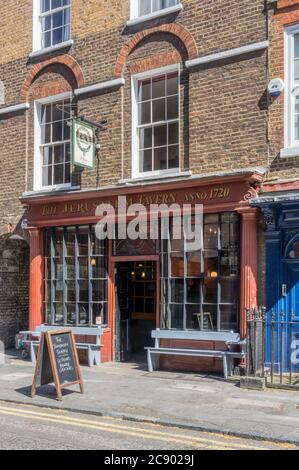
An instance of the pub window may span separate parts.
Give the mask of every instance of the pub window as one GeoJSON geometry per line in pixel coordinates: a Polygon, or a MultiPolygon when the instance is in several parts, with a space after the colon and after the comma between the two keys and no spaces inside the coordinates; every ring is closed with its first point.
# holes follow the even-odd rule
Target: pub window
{"type": "Polygon", "coordinates": [[[33,17],[33,48],[35,51],[65,43],[70,40],[71,32],[71,0],[34,0],[33,17]]]}
{"type": "Polygon", "coordinates": [[[166,68],[164,72],[153,74],[153,72],[135,76],[133,82],[134,86],[132,96],[133,121],[132,125],[133,133],[133,150],[132,172],[133,176],[146,176],[148,175],[178,172],[180,165],[179,130],[180,123],[179,114],[179,71],[177,67],[166,68]]]}
{"type": "Polygon", "coordinates": [[[107,325],[107,285],[108,281],[107,266],[107,240],[101,241],[95,236],[95,226],[81,226],[77,227],[64,227],[45,230],[45,318],[48,325],[82,326],[107,325]]]}
{"type": "Polygon", "coordinates": [[[131,17],[140,17],[166,9],[174,6],[179,4],[179,0],[132,0],[132,12],[131,17]]]}
{"type": "Polygon", "coordinates": [[[296,155],[298,155],[299,141],[299,60],[299,24],[286,28],[285,33],[285,69],[286,67],[285,82],[286,89],[285,92],[285,141],[284,145],[286,154],[282,153],[283,156],[288,156],[293,154],[287,151],[288,148],[296,148],[296,155]]]}
{"type": "Polygon", "coordinates": [[[71,106],[69,96],[69,94],[64,94],[62,99],[58,99],[54,97],[39,101],[35,103],[36,109],[35,155],[34,186],[36,190],[49,188],[70,186],[71,180],[71,155],[70,118],[70,110],[71,106]]]}
{"type": "Polygon", "coordinates": [[[240,286],[239,267],[239,217],[236,213],[205,214],[203,232],[203,250],[188,251],[188,245],[184,239],[176,240],[172,238],[173,229],[169,230],[169,239],[161,242],[161,327],[165,329],[224,331],[238,331],[239,323],[239,290],[240,286]]]}

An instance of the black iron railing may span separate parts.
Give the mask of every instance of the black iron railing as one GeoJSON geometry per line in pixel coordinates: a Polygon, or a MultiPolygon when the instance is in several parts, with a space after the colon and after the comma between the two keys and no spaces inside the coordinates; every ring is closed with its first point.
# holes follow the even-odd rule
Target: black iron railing
{"type": "Polygon", "coordinates": [[[277,314],[274,310],[266,311],[265,307],[246,309],[247,323],[247,333],[246,340],[247,344],[246,371],[246,376],[265,377],[268,386],[293,387],[299,387],[299,322],[296,318],[292,309],[288,312],[282,310],[277,314]]]}

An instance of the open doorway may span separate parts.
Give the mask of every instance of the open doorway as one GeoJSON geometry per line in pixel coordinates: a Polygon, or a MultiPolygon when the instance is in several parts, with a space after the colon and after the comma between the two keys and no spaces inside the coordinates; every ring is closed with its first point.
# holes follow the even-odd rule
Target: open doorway
{"type": "Polygon", "coordinates": [[[156,261],[140,261],[118,262],[116,264],[115,280],[116,296],[116,334],[117,338],[116,351],[116,359],[119,361],[127,361],[144,362],[146,357],[146,352],[144,347],[152,345],[151,332],[156,326],[157,290],[157,265],[156,261]]]}

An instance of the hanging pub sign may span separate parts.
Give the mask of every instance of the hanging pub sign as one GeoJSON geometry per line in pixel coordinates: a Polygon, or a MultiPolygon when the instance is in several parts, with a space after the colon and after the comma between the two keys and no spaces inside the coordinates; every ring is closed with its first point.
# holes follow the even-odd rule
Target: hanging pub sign
{"type": "Polygon", "coordinates": [[[72,159],[74,165],[89,169],[94,169],[95,163],[95,152],[96,146],[95,131],[95,127],[78,118],[73,118],[72,125],[72,159]]]}
{"type": "Polygon", "coordinates": [[[35,396],[37,387],[42,387],[42,386],[54,383],[58,400],[62,401],[62,389],[74,385],[79,385],[81,393],[84,393],[83,383],[79,363],[75,342],[72,330],[59,330],[42,333],[39,346],[31,394],[32,399],[35,396]]]}

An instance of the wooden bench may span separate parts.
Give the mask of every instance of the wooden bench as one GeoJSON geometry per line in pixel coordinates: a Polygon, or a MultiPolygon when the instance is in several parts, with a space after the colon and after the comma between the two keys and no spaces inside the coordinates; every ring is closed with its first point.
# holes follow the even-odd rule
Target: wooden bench
{"type": "MultiPolygon", "coordinates": [[[[98,326],[96,327],[70,327],[72,331],[75,336],[91,336],[96,338],[95,343],[76,342],[76,348],[80,350],[88,350],[88,363],[89,367],[96,365],[100,365],[101,361],[101,339],[103,332],[102,327],[98,326]]],[[[56,330],[70,328],[56,326],[40,325],[33,331],[21,331],[20,334],[25,338],[21,340],[23,344],[28,344],[30,348],[30,357],[32,362],[35,363],[36,361],[36,354],[42,332],[52,331],[56,330]]]]}
{"type": "Polygon", "coordinates": [[[233,360],[236,358],[242,358],[246,355],[245,350],[246,344],[245,340],[241,341],[239,333],[204,331],[187,331],[165,330],[156,329],[152,331],[151,336],[155,339],[155,343],[154,347],[149,347],[145,348],[147,351],[148,369],[151,373],[157,366],[156,358],[159,359],[160,355],[190,356],[199,357],[205,357],[218,358],[223,360],[223,374],[225,379],[232,374],[233,364],[233,360]],[[175,347],[160,347],[160,340],[165,340],[178,340],[207,341],[224,342],[228,349],[224,351],[218,350],[192,349],[175,347]],[[240,352],[234,352],[229,349],[234,345],[240,346],[241,350],[240,352]]]}

